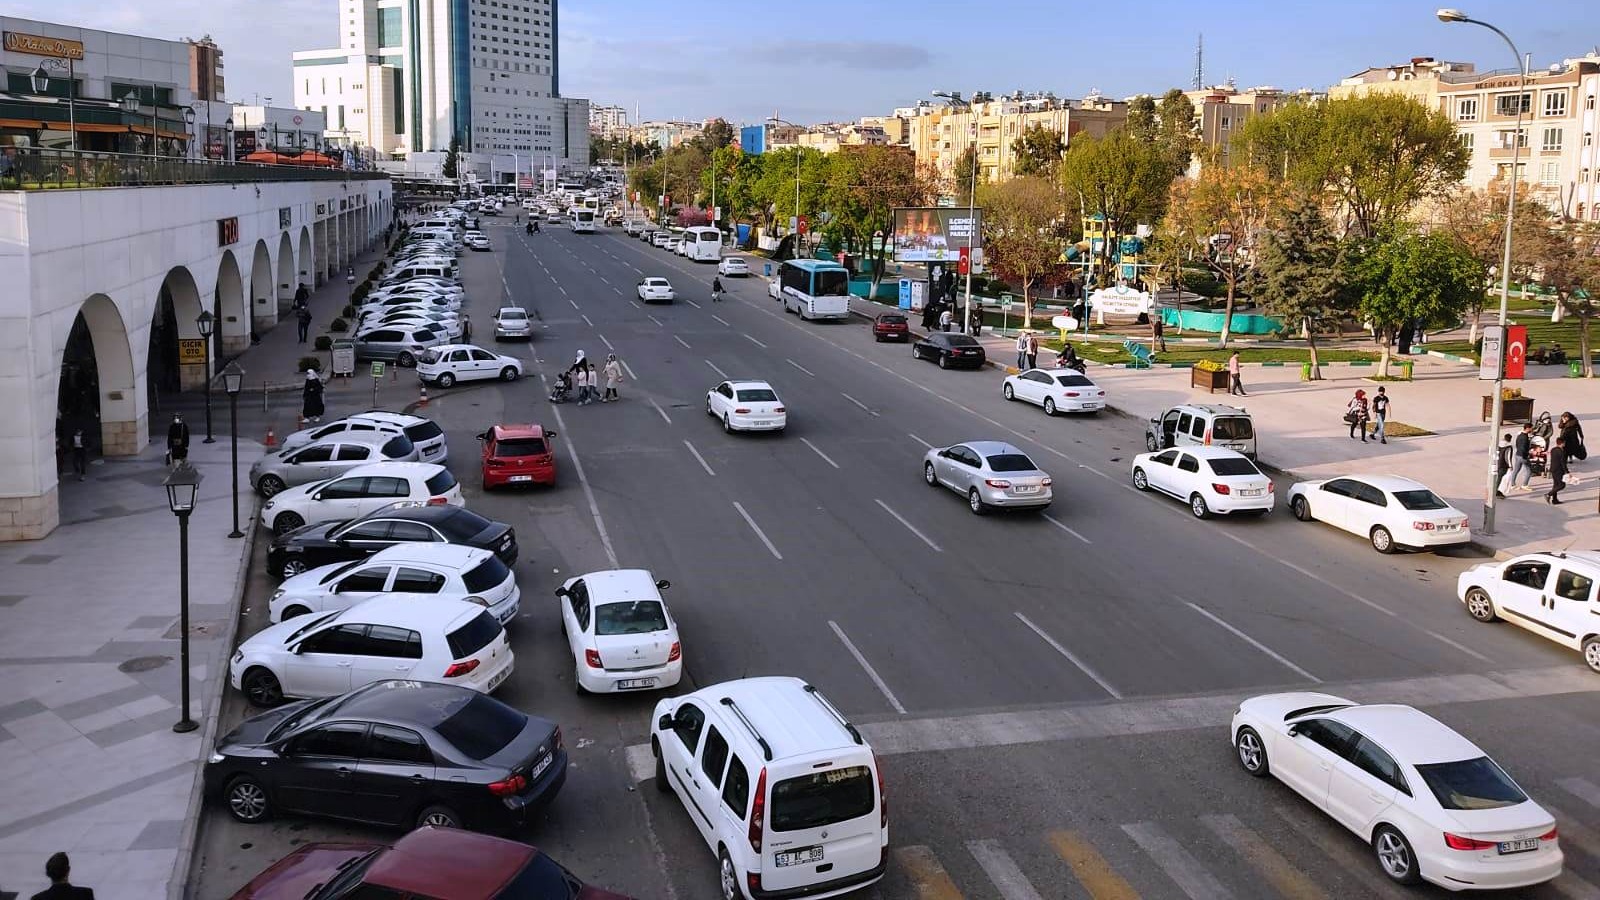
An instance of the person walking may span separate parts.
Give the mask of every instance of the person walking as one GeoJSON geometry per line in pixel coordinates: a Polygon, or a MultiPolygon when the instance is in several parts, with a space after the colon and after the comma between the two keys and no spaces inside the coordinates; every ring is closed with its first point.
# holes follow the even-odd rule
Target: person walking
{"type": "Polygon", "coordinates": [[[1500,498],[1505,498],[1505,490],[1507,486],[1507,475],[1511,469],[1514,451],[1512,434],[1506,433],[1503,438],[1497,452],[1497,478],[1495,495],[1500,498]]]}
{"type": "Polygon", "coordinates": [[[33,895],[31,900],[94,900],[94,891],[87,887],[70,885],[70,860],[65,852],[56,852],[47,859],[45,866],[45,873],[50,882],[50,887],[33,895]]]}
{"type": "Polygon", "coordinates": [[[602,398],[603,402],[611,402],[619,399],[617,387],[623,379],[623,372],[619,361],[614,353],[609,354],[603,368],[603,373],[605,377],[605,394],[602,398]]]}
{"type": "Polygon", "coordinates": [[[1390,399],[1386,393],[1385,387],[1379,386],[1375,395],[1372,399],[1372,409],[1374,420],[1370,434],[1381,443],[1386,444],[1386,422],[1389,410],[1390,399]]]}
{"type": "Polygon", "coordinates": [[[299,308],[297,315],[298,335],[298,343],[302,344],[306,344],[309,329],[312,322],[312,315],[307,307],[303,306],[299,308]]]}
{"type": "Polygon", "coordinates": [[[1563,412],[1558,421],[1558,435],[1566,441],[1565,446],[1569,463],[1573,461],[1584,461],[1587,456],[1581,425],[1572,412],[1563,412]]]}
{"type": "Polygon", "coordinates": [[[175,413],[172,423],[169,427],[167,439],[167,465],[175,466],[186,460],[190,439],[189,429],[181,414],[175,413]]]}
{"type": "Polygon", "coordinates": [[[1019,370],[1024,370],[1028,368],[1027,362],[1027,358],[1029,343],[1029,337],[1027,333],[1019,331],[1016,342],[1015,348],[1017,357],[1016,366],[1019,370]]]}
{"type": "Polygon", "coordinates": [[[1555,442],[1555,446],[1549,451],[1547,458],[1547,470],[1552,480],[1551,488],[1545,497],[1546,503],[1554,505],[1560,505],[1559,493],[1566,485],[1566,479],[1568,475],[1567,454],[1565,438],[1558,437],[1555,442]]]}
{"type": "Polygon", "coordinates": [[[464,311],[461,317],[462,335],[461,339],[463,343],[471,343],[472,327],[469,314],[468,316],[464,311]]]}
{"type": "Polygon", "coordinates": [[[1030,332],[1027,336],[1027,367],[1030,369],[1037,367],[1037,360],[1039,345],[1038,336],[1030,332]]]}
{"type": "Polygon", "coordinates": [[[83,430],[80,428],[75,430],[70,439],[70,445],[73,470],[80,482],[85,481],[87,466],[87,452],[86,441],[83,430]]]}
{"type": "Polygon", "coordinates": [[[1532,470],[1529,460],[1532,447],[1532,424],[1524,424],[1521,431],[1515,438],[1513,445],[1511,467],[1502,487],[1502,493],[1508,493],[1514,488],[1519,487],[1523,490],[1530,490],[1529,485],[1532,475],[1532,470]],[[1520,476],[1520,485],[1517,484],[1520,476]]]}
{"type": "Polygon", "coordinates": [[[293,305],[296,310],[305,309],[308,307],[309,293],[309,289],[304,283],[300,283],[294,296],[294,301],[293,305]]]}
{"type": "Polygon", "coordinates": [[[1347,410],[1344,416],[1344,421],[1350,425],[1349,437],[1353,439],[1359,436],[1362,442],[1367,442],[1366,428],[1369,418],[1369,410],[1368,401],[1364,390],[1357,389],[1354,395],[1347,405],[1347,410]]]}
{"type": "Polygon", "coordinates": [[[945,307],[941,312],[939,316],[939,322],[940,330],[944,332],[949,332],[953,324],[953,315],[950,307],[945,307]]]}
{"type": "Polygon", "coordinates": [[[721,296],[723,292],[723,286],[719,276],[714,276],[711,288],[712,298],[713,302],[720,302],[721,296]]]}
{"type": "Polygon", "coordinates": [[[324,385],[315,370],[307,369],[303,390],[303,407],[302,416],[307,422],[314,423],[319,422],[324,412],[324,385]]]}
{"type": "Polygon", "coordinates": [[[1230,356],[1227,363],[1230,380],[1230,395],[1247,396],[1242,386],[1241,375],[1241,363],[1239,353],[1236,349],[1230,356]]]}
{"type": "Polygon", "coordinates": [[[1164,322],[1158,311],[1151,316],[1152,342],[1152,352],[1166,352],[1167,348],[1164,337],[1164,322]]]}
{"type": "Polygon", "coordinates": [[[574,386],[577,392],[577,406],[588,405],[588,369],[583,365],[578,363],[575,367],[574,380],[574,386]]]}

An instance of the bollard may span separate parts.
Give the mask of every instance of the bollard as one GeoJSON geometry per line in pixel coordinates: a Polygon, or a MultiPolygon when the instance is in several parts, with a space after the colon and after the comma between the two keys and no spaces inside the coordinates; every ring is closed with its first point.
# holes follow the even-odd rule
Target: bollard
{"type": "Polygon", "coordinates": [[[1409,360],[1402,360],[1400,364],[1403,379],[1407,381],[1413,380],[1413,376],[1414,362],[1409,360]]]}
{"type": "Polygon", "coordinates": [[[428,406],[429,399],[425,383],[420,389],[420,395],[418,403],[419,408],[424,408],[428,406]]]}

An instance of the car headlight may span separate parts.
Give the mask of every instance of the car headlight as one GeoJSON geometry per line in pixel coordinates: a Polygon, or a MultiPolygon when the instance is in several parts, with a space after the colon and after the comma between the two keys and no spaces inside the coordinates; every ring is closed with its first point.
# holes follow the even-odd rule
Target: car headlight
{"type": "Polygon", "coordinates": [[[226,757],[222,754],[214,751],[208,756],[207,761],[210,764],[219,764],[225,761],[226,757]]]}
{"type": "Polygon", "coordinates": [[[236,651],[232,658],[232,663],[236,664],[242,661],[244,656],[242,649],[236,651]]]}
{"type": "Polygon", "coordinates": [[[275,504],[275,500],[267,500],[263,506],[263,510],[268,510],[274,508],[275,504]]]}
{"type": "Polygon", "coordinates": [[[287,593],[284,589],[280,588],[273,593],[269,599],[269,604],[275,602],[287,593]]]}

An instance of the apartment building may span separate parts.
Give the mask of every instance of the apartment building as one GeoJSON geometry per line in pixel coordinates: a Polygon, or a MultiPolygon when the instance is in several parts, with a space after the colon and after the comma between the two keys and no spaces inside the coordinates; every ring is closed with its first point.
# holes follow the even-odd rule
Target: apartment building
{"type": "Polygon", "coordinates": [[[996,99],[980,93],[969,108],[928,105],[905,108],[917,114],[905,118],[906,141],[919,163],[933,166],[942,178],[953,178],[955,162],[976,142],[980,179],[994,181],[1011,177],[1015,164],[1014,141],[1032,126],[1042,126],[1061,133],[1068,142],[1082,133],[1098,137],[1127,121],[1127,103],[1092,94],[1081,100],[1064,99],[1048,94],[1016,94],[996,99]]]}
{"type": "Polygon", "coordinates": [[[592,136],[603,138],[610,138],[627,135],[629,127],[629,118],[626,108],[616,105],[590,105],[588,128],[592,136]]]}
{"type": "MultiPolygon", "coordinates": [[[[1220,86],[1183,92],[1194,107],[1196,133],[1203,148],[1217,150],[1225,165],[1230,155],[1233,134],[1249,119],[1275,109],[1292,96],[1302,95],[1287,93],[1276,87],[1260,86],[1241,90],[1229,83],[1220,86]]],[[[1189,173],[1191,177],[1198,173],[1206,154],[1197,152],[1191,161],[1189,173]]]]}
{"type": "Polygon", "coordinates": [[[800,146],[827,154],[836,152],[843,146],[883,146],[891,143],[884,127],[879,124],[868,124],[864,123],[832,123],[815,126],[798,134],[796,140],[800,146]]]}

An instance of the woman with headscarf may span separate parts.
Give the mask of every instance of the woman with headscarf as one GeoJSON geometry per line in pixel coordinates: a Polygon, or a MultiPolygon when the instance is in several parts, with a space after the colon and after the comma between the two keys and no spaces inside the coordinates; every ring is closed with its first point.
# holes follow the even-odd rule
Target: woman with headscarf
{"type": "Polygon", "coordinates": [[[1354,439],[1359,435],[1362,442],[1368,442],[1367,435],[1367,427],[1370,417],[1369,406],[1365,390],[1357,389],[1353,397],[1347,405],[1347,410],[1344,416],[1344,420],[1350,427],[1349,438],[1354,439]]]}
{"type": "Polygon", "coordinates": [[[619,361],[614,353],[608,355],[607,360],[603,368],[603,373],[605,377],[605,391],[602,402],[610,402],[619,399],[617,387],[622,380],[622,369],[619,361]]]}
{"type": "Polygon", "coordinates": [[[324,386],[314,369],[306,369],[306,378],[303,389],[303,417],[307,422],[318,423],[324,412],[324,405],[323,396],[324,386]]]}
{"type": "Polygon", "coordinates": [[[169,465],[176,465],[186,460],[190,439],[189,429],[181,414],[175,413],[168,432],[167,441],[167,460],[169,465]]]}
{"type": "Polygon", "coordinates": [[[1559,417],[1557,428],[1559,437],[1563,439],[1567,462],[1581,461],[1586,459],[1587,453],[1583,438],[1583,430],[1575,415],[1570,412],[1565,412],[1559,417]]]}

